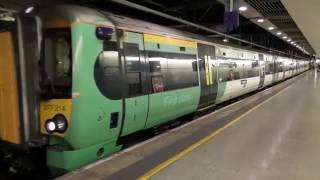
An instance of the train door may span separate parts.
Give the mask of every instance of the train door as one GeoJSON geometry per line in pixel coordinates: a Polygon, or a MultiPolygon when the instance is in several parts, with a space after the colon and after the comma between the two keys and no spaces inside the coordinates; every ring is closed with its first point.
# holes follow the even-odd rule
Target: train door
{"type": "Polygon", "coordinates": [[[258,88],[259,88],[259,89],[263,87],[264,82],[265,78],[265,66],[263,54],[259,54],[259,58],[260,74],[260,80],[258,88]]]}
{"type": "Polygon", "coordinates": [[[127,87],[126,90],[126,95],[124,109],[124,121],[122,130],[121,135],[126,135],[136,131],[144,128],[146,121],[148,109],[148,93],[146,73],[146,61],[144,56],[142,52],[144,51],[143,39],[143,35],[139,33],[129,32],[124,32],[123,37],[123,43],[124,75],[127,87]]]}
{"type": "Polygon", "coordinates": [[[215,57],[215,47],[213,46],[206,45],[202,44],[198,44],[198,49],[199,69],[200,81],[201,89],[201,93],[200,98],[199,107],[202,108],[208,105],[213,104],[216,98],[218,89],[217,79],[217,69],[214,63],[215,57]]]}

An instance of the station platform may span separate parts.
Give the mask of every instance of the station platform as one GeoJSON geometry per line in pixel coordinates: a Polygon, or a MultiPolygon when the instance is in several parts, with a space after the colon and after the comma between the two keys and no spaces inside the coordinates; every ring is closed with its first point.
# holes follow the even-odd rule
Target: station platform
{"type": "Polygon", "coordinates": [[[184,125],[127,149],[109,158],[101,160],[83,168],[65,175],[59,178],[68,180],[79,179],[200,179],[221,179],[225,180],[232,179],[242,180],[265,179],[288,179],[292,180],[297,179],[319,179],[320,175],[319,167],[320,163],[320,85],[319,74],[311,70],[298,76],[259,92],[249,97],[198,118],[184,125]]]}

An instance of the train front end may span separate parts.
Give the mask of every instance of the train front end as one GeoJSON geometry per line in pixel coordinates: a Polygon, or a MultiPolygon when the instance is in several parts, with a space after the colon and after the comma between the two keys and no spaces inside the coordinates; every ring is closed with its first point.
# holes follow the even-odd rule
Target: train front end
{"type": "MultiPolygon", "coordinates": [[[[49,167],[51,171],[69,171],[119,150],[116,146],[115,139],[119,132],[120,125],[108,132],[101,125],[102,121],[96,121],[92,119],[100,117],[99,108],[90,108],[97,100],[106,103],[100,96],[94,96],[96,88],[92,73],[96,59],[103,50],[103,41],[98,39],[96,34],[97,26],[90,22],[106,21],[103,16],[94,11],[87,12],[86,16],[80,17],[76,14],[86,9],[70,9],[66,7],[52,8],[52,12],[40,12],[39,16],[26,14],[16,16],[14,21],[8,23],[0,32],[0,135],[0,162],[6,162],[13,168],[17,170],[22,167],[28,169],[32,161],[39,159],[39,167],[49,167]],[[106,142],[105,139],[111,137],[111,141],[106,142]],[[29,157],[30,153],[38,157],[29,157]],[[100,19],[94,18],[101,15],[100,19]],[[90,86],[90,82],[95,86],[90,86]],[[75,111],[80,112],[75,115],[75,111]]],[[[106,36],[115,38],[115,31],[112,27],[104,29],[111,30],[106,36]]],[[[121,108],[121,99],[116,106],[111,103],[106,106],[121,108]]]]}

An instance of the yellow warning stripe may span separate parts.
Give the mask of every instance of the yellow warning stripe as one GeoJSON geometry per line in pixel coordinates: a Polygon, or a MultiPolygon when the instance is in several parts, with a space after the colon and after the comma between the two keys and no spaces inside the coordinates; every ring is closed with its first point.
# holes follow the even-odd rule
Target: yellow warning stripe
{"type": "Polygon", "coordinates": [[[208,60],[209,64],[208,62],[209,70],[210,84],[211,86],[213,83],[212,77],[212,73],[211,60],[211,56],[208,56],[208,60]]]}
{"type": "Polygon", "coordinates": [[[205,66],[206,80],[206,85],[208,86],[210,84],[209,69],[208,67],[209,65],[208,59],[206,55],[204,56],[205,60],[205,66]]]}
{"type": "Polygon", "coordinates": [[[213,84],[212,70],[211,65],[211,57],[206,55],[204,56],[205,60],[205,64],[206,80],[206,85],[208,86],[213,84]]]}
{"type": "Polygon", "coordinates": [[[157,43],[178,46],[186,47],[195,48],[197,47],[197,43],[195,42],[183,40],[169,37],[165,36],[154,35],[150,34],[144,34],[144,41],[147,42],[157,43]]]}
{"type": "Polygon", "coordinates": [[[283,89],[268,99],[257,105],[236,118],[224,126],[198,141],[187,148],[183,150],[169,159],[165,161],[138,178],[140,180],[147,180],[151,177],[159,173],[159,172],[163,170],[170,165],[177,161],[191,152],[195,149],[211,140],[216,136],[221,133],[226,129],[230,127],[236,123],[244,117],[261,106],[265,104],[271,100],[271,99],[280,94],[290,87],[292,87],[293,83],[287,87],[283,89]]]}

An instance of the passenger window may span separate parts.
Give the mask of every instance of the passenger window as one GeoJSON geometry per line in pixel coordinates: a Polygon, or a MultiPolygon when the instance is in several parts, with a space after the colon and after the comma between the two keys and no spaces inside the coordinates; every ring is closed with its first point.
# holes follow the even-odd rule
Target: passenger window
{"type": "Polygon", "coordinates": [[[163,78],[160,74],[160,76],[153,76],[151,77],[152,85],[152,89],[154,93],[158,92],[162,92],[164,91],[164,87],[163,78]]]}
{"type": "Polygon", "coordinates": [[[141,79],[141,72],[127,72],[127,76],[128,88],[128,93],[129,97],[131,95],[137,95],[142,94],[141,79]]]}
{"type": "Polygon", "coordinates": [[[158,52],[148,52],[149,65],[150,69],[151,83],[152,92],[154,93],[161,92],[165,91],[166,83],[165,85],[166,80],[165,82],[166,77],[163,75],[167,74],[165,72],[167,68],[167,60],[164,53],[158,52]]]}
{"type": "Polygon", "coordinates": [[[241,78],[248,78],[255,77],[259,76],[259,70],[260,72],[258,61],[254,60],[244,60],[244,70],[243,68],[244,73],[244,77],[241,78]]]}
{"type": "Polygon", "coordinates": [[[141,70],[141,66],[140,57],[139,48],[138,44],[128,43],[124,43],[124,51],[125,55],[126,67],[127,72],[140,72],[141,70]]]}
{"type": "Polygon", "coordinates": [[[196,61],[196,55],[181,54],[175,53],[153,52],[148,52],[149,64],[150,68],[151,82],[152,88],[154,93],[158,92],[178,89],[190,87],[198,85],[198,81],[196,67],[195,65],[196,61]]]}
{"type": "Polygon", "coordinates": [[[197,73],[194,69],[193,66],[194,66],[194,62],[196,62],[196,56],[194,55],[180,54],[172,53],[168,53],[167,56],[168,64],[167,75],[167,85],[166,89],[169,90],[179,89],[184,88],[195,86],[197,86],[198,82],[197,73]]]}
{"type": "Polygon", "coordinates": [[[271,61],[266,61],[265,64],[265,74],[267,75],[268,74],[272,74],[274,70],[273,69],[273,62],[271,61]]]}
{"type": "Polygon", "coordinates": [[[246,78],[255,77],[259,76],[259,65],[257,60],[250,60],[230,59],[224,59],[224,58],[220,60],[224,63],[220,63],[219,66],[218,74],[219,78],[219,82],[233,81],[234,80],[246,78]]]}
{"type": "Polygon", "coordinates": [[[149,62],[150,66],[150,72],[153,73],[157,72],[161,72],[161,65],[160,61],[151,61],[149,62]]]}
{"type": "Polygon", "coordinates": [[[284,70],[284,66],[283,62],[279,62],[277,63],[278,65],[278,72],[283,72],[284,70]]]}
{"type": "Polygon", "coordinates": [[[126,75],[127,79],[128,89],[128,95],[131,96],[139,95],[143,93],[141,79],[141,73],[143,70],[141,67],[140,54],[139,50],[139,46],[138,44],[130,43],[125,43],[123,44],[124,50],[126,75]]]}
{"type": "Polygon", "coordinates": [[[240,79],[243,75],[243,65],[240,61],[229,59],[223,59],[221,60],[225,62],[219,64],[219,68],[218,72],[219,82],[233,81],[234,80],[240,79]]]}

